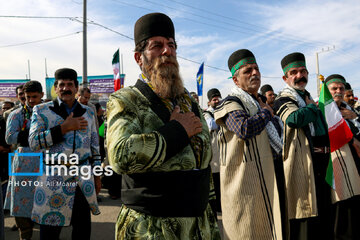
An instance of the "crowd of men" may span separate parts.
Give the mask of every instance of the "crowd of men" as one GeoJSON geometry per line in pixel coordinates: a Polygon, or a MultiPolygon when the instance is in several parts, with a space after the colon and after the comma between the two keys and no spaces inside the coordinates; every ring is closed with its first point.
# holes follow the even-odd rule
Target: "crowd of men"
{"type": "MultiPolygon", "coordinates": [[[[76,154],[79,158],[78,166],[90,166],[94,168],[101,164],[100,148],[107,147],[107,159],[116,173],[121,175],[121,208],[115,227],[116,239],[253,239],[257,240],[276,239],[360,239],[360,230],[356,225],[360,220],[360,126],[359,109],[355,104],[353,91],[342,75],[334,74],[327,77],[324,82],[353,135],[350,141],[331,153],[327,122],[317,104],[307,90],[308,74],[305,56],[298,52],[288,54],[280,62],[283,72],[284,88],[276,95],[269,84],[261,85],[261,73],[254,54],[248,49],[235,50],[229,57],[228,64],[234,86],[224,99],[217,88],[208,90],[208,109],[200,109],[196,93],[188,91],[183,85],[176,56],[175,28],[171,19],[163,13],[150,13],[136,20],[134,31],[135,50],[134,57],[141,72],[135,85],[121,89],[111,95],[107,104],[106,138],[99,144],[99,127],[104,121],[95,117],[100,107],[89,104],[90,93],[89,89],[80,89],[78,101],[74,96],[78,91],[77,73],[72,69],[64,68],[55,71],[55,90],[58,96],[55,100],[45,103],[40,102],[43,95],[41,85],[36,81],[29,81],[17,94],[22,103],[18,108],[12,110],[0,127],[6,129],[1,153],[9,153],[14,144],[18,153],[38,152],[76,154]],[[336,187],[330,186],[326,180],[330,159],[332,163],[336,187]],[[220,212],[222,221],[222,236],[217,223],[220,212]]],[[[30,239],[34,222],[40,224],[40,239],[57,239],[63,226],[73,225],[72,239],[90,239],[91,227],[90,213],[100,214],[96,195],[100,189],[100,177],[68,176],[57,171],[54,176],[43,175],[35,178],[41,183],[70,183],[60,187],[55,184],[46,184],[25,188],[14,185],[10,181],[31,181],[30,176],[12,176],[7,188],[5,206],[15,218],[22,239],[30,239]]],[[[35,172],[39,167],[32,158],[15,155],[12,166],[16,171],[35,172]]]]}
{"type": "MultiPolygon", "coordinates": [[[[96,195],[100,192],[101,184],[99,175],[86,178],[84,174],[70,175],[60,168],[53,168],[50,174],[40,172],[42,176],[32,176],[27,173],[39,173],[40,169],[39,156],[26,156],[26,153],[42,153],[45,165],[57,164],[70,167],[69,161],[56,155],[62,154],[69,155],[76,154],[78,159],[75,165],[80,168],[86,166],[92,167],[99,166],[103,157],[100,155],[98,121],[102,121],[102,111],[101,106],[90,108],[84,98],[89,101],[90,89],[83,87],[79,87],[76,70],[63,68],[56,71],[54,87],[58,97],[52,101],[43,102],[43,90],[40,82],[32,80],[16,88],[17,97],[21,103],[17,106],[12,105],[13,109],[2,108],[3,113],[0,118],[1,126],[1,181],[4,185],[1,192],[5,200],[1,213],[3,209],[9,210],[10,215],[15,217],[16,225],[13,230],[19,230],[19,239],[31,239],[33,231],[34,222],[40,225],[40,239],[58,239],[63,226],[73,225],[72,239],[90,239],[91,227],[90,211],[94,214],[100,214],[96,195]],[[8,171],[7,160],[10,152],[15,153],[11,163],[11,175],[8,171]],[[54,162],[45,161],[46,156],[50,157],[54,156],[54,162]]],[[[3,235],[3,215],[1,215],[2,227],[1,235],[3,235]]]]}

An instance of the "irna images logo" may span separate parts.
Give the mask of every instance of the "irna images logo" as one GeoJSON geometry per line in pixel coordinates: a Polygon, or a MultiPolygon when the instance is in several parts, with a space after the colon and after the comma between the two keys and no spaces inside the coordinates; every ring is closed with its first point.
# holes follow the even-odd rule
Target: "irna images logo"
{"type": "Polygon", "coordinates": [[[43,153],[20,153],[17,151],[13,152],[15,153],[9,153],[8,159],[8,163],[9,169],[8,168],[9,176],[42,176],[43,174],[43,153]],[[38,157],[39,161],[40,161],[39,172],[13,172],[12,169],[12,158],[16,156],[17,157],[25,157],[23,158],[30,157],[38,157]]]}
{"type": "Polygon", "coordinates": [[[113,173],[112,167],[110,165],[103,167],[100,165],[91,166],[88,159],[80,161],[78,154],[73,153],[68,156],[64,153],[57,154],[59,153],[50,154],[48,150],[46,150],[45,157],[45,172],[44,170],[43,153],[19,153],[17,150],[13,153],[9,153],[9,176],[41,176],[45,173],[46,176],[53,176],[57,175],[68,176],[80,176],[87,180],[91,178],[92,175],[96,176],[100,176],[104,174],[106,176],[111,176],[113,173]],[[27,158],[32,157],[32,158],[36,157],[40,160],[39,168],[39,172],[14,172],[18,170],[12,171],[12,158],[18,157],[27,158]]]}

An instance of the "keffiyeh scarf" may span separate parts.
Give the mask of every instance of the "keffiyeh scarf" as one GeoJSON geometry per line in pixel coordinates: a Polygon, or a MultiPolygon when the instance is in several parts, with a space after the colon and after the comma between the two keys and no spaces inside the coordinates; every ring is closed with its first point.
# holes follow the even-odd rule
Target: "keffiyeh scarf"
{"type": "MultiPolygon", "coordinates": [[[[301,108],[306,107],[306,103],[303,99],[297,92],[296,90],[288,85],[286,85],[284,89],[281,91],[287,93],[291,95],[295,98],[297,103],[298,103],[299,108],[301,108]]],[[[309,128],[310,128],[311,136],[315,136],[315,130],[314,125],[312,122],[308,124],[309,128]]],[[[309,95],[310,100],[313,100],[311,96],[309,95]]]]}
{"type": "MultiPolygon", "coordinates": [[[[283,142],[283,137],[282,133],[280,138],[274,124],[270,121],[269,121],[266,126],[266,130],[268,134],[271,147],[279,154],[282,150],[283,142]]],[[[240,96],[242,100],[243,100],[248,104],[254,106],[259,110],[261,109],[260,105],[259,104],[251,95],[240,88],[236,87],[234,87],[231,91],[232,95],[236,95],[240,96]]]]}

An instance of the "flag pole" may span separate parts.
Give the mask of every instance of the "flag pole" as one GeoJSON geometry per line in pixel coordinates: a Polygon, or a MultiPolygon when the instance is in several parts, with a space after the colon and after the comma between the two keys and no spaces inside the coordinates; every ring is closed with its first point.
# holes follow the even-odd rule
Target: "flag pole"
{"type": "Polygon", "coordinates": [[[121,52],[121,74],[125,73],[124,72],[123,67],[123,55],[121,52]]]}

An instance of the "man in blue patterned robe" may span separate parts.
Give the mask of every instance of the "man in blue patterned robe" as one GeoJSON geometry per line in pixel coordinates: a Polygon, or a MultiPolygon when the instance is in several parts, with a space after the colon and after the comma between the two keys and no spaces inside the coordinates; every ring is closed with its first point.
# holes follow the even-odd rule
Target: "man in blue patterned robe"
{"type": "Polygon", "coordinates": [[[29,138],[30,147],[35,151],[42,150],[46,152],[45,157],[54,158],[55,162],[45,161],[43,176],[39,177],[40,185],[36,187],[32,220],[40,224],[40,239],[58,239],[63,226],[73,225],[72,239],[90,239],[91,229],[91,220],[90,211],[94,214],[100,214],[99,210],[96,195],[100,190],[101,184],[99,176],[92,176],[89,172],[85,175],[80,169],[79,174],[70,174],[70,169],[87,168],[90,172],[92,167],[100,165],[99,144],[97,131],[95,125],[94,112],[88,107],[77,102],[75,95],[78,89],[77,73],[72,69],[65,68],[56,70],[54,86],[58,96],[56,100],[34,107],[29,138]],[[75,165],[69,160],[73,156],[77,156],[78,160],[75,165]],[[68,163],[56,153],[68,158],[68,163]],[[64,169],[68,169],[67,173],[64,169]]]}

